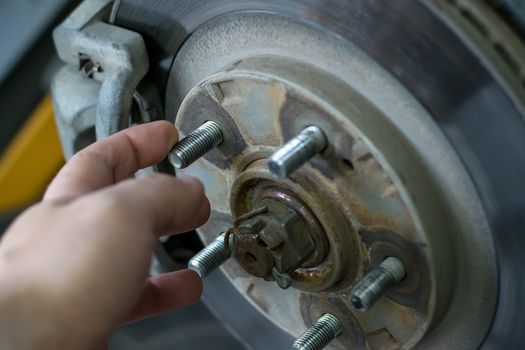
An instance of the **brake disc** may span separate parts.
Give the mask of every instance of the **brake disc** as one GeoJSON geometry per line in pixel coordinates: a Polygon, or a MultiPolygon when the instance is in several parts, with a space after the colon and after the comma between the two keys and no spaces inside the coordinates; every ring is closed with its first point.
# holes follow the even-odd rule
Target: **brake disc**
{"type": "Polygon", "coordinates": [[[204,183],[213,208],[211,219],[198,233],[206,244],[270,197],[309,217],[307,230],[318,232],[315,254],[288,276],[290,286],[256,278],[241,256],[227,262],[204,282],[206,303],[251,349],[286,348],[325,311],[337,316],[343,324],[343,333],[328,347],[332,349],[355,348],[385,349],[402,348],[519,348],[525,346],[523,303],[525,280],[521,275],[521,248],[525,247],[523,201],[518,187],[525,177],[525,99],[524,55],[523,44],[487,4],[473,1],[300,1],[216,1],[122,0],[115,3],[110,21],[144,35],[151,63],[150,76],[164,96],[165,113],[185,135],[207,120],[216,120],[224,126],[225,141],[220,146],[180,173],[198,176],[204,183]],[[321,127],[327,135],[329,147],[286,180],[277,179],[268,172],[265,160],[286,141],[311,124],[321,127]],[[406,278],[366,313],[355,310],[348,298],[351,288],[370,270],[389,255],[402,260],[407,272],[406,278]]]}
{"type": "MultiPolygon", "coordinates": [[[[344,166],[317,165],[317,172],[337,169],[336,174],[303,174],[303,178],[313,177],[300,187],[309,189],[320,182],[324,192],[338,180],[340,187],[333,191],[334,198],[318,195],[311,199],[310,207],[329,209],[333,199],[342,206],[355,204],[345,232],[360,244],[342,248],[343,254],[360,256],[345,262],[351,266],[336,290],[319,294],[279,289],[272,285],[249,278],[231,261],[207,288],[209,305],[252,346],[268,345],[268,330],[253,332],[254,325],[271,324],[282,334],[294,337],[323,310],[340,314],[350,330],[334,347],[353,345],[409,347],[419,342],[422,347],[477,347],[488,332],[485,346],[518,347],[525,340],[515,325],[521,324],[522,315],[513,311],[522,309],[523,279],[519,278],[523,217],[518,211],[524,202],[514,188],[522,180],[525,167],[523,115],[519,113],[524,81],[505,79],[504,70],[486,62],[495,62],[467,37],[458,38],[432,11],[465,11],[469,3],[448,7],[440,2],[424,5],[410,1],[388,2],[324,2],[160,1],[143,6],[139,1],[122,1],[114,14],[116,23],[150,35],[160,58],[176,54],[166,83],[166,115],[174,117],[183,102],[177,123],[186,134],[196,111],[213,113],[217,107],[227,110],[252,155],[262,158],[306,123],[322,118],[338,146],[331,160],[350,163],[352,175],[345,174],[344,166]],[[422,271],[418,298],[427,301],[418,306],[402,301],[401,295],[388,297],[410,321],[398,323],[401,314],[388,318],[387,307],[371,316],[356,315],[344,304],[345,278],[353,280],[372,264],[372,244],[395,244],[410,259],[416,259],[422,271]],[[497,249],[499,273],[499,300],[491,327],[496,289],[495,264],[492,245],[497,249]],[[404,217],[374,201],[388,198],[406,209],[404,217]],[[224,282],[230,279],[239,293],[214,288],[224,282]],[[359,193],[367,177],[377,193],[359,193]],[[242,310],[229,308],[244,297],[250,301],[242,310]],[[213,106],[203,106],[202,96],[213,96],[213,106]],[[358,179],[360,170],[364,180],[353,187],[347,178],[358,179]],[[412,221],[385,224],[383,217],[412,221]],[[337,133],[344,128],[349,141],[337,133]],[[484,208],[476,207],[479,195],[484,208]],[[417,247],[412,255],[407,246],[417,247]],[[408,241],[395,242],[400,236],[408,241]]],[[[214,234],[231,223],[232,181],[243,176],[265,180],[264,170],[246,160],[246,152],[240,151],[230,167],[222,167],[213,155],[183,172],[201,177],[207,186],[214,210],[210,223],[199,232],[208,243],[214,234]]],[[[293,186],[271,183],[278,188],[293,186]]],[[[337,230],[327,223],[330,234],[337,230]]]]}

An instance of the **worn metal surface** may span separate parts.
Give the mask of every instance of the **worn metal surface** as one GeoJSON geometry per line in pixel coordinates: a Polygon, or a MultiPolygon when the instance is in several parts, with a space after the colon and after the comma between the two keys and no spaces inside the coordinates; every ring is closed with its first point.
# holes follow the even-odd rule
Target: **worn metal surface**
{"type": "MultiPolygon", "coordinates": [[[[304,264],[317,249],[313,236],[317,226],[311,227],[299,212],[310,211],[303,206],[296,210],[280,200],[280,195],[286,198],[286,194],[281,192],[277,189],[263,191],[259,196],[250,199],[254,205],[254,209],[245,213],[235,211],[236,222],[239,226],[234,232],[234,242],[236,259],[245,270],[256,277],[261,277],[267,280],[275,280],[281,288],[288,288],[291,284],[290,274],[304,264]]],[[[246,189],[246,194],[255,189],[246,189]]]]}
{"type": "MultiPolygon", "coordinates": [[[[267,168],[267,158],[252,161],[254,157],[261,157],[261,153],[252,153],[246,151],[247,159],[241,161],[241,166],[246,166],[233,182],[229,191],[230,203],[225,208],[232,213],[218,216],[237,217],[242,213],[254,211],[260,198],[267,195],[278,199],[281,203],[285,203],[301,216],[308,226],[316,247],[313,253],[304,263],[302,267],[294,271],[291,276],[294,287],[302,290],[317,291],[325,290],[340,281],[342,277],[348,274],[355,274],[359,266],[352,266],[348,252],[353,252],[356,248],[356,243],[353,238],[348,232],[352,232],[352,227],[344,218],[343,214],[335,201],[326,201],[322,193],[307,190],[319,182],[319,178],[311,177],[306,179],[305,183],[298,183],[293,179],[279,179],[272,175],[267,168]]],[[[271,149],[266,155],[271,155],[271,149]]],[[[336,194],[330,193],[335,198],[336,194]]],[[[243,89],[248,87],[244,84],[243,89]]]]}
{"type": "MultiPolygon", "coordinates": [[[[427,230],[436,232],[430,235],[432,249],[442,249],[444,244],[453,244],[453,257],[459,257],[455,264],[463,267],[450,275],[446,273],[446,267],[450,260],[432,264],[439,267],[441,293],[446,295],[447,284],[461,282],[454,292],[450,308],[443,311],[446,320],[433,330],[435,348],[448,344],[471,344],[480,341],[490,321],[491,310],[484,308],[494,303],[494,265],[487,270],[486,260],[491,258],[491,243],[483,216],[467,176],[442,135],[426,113],[392,78],[350,45],[298,24],[270,15],[232,15],[211,23],[192,36],[175,61],[172,85],[168,85],[169,92],[168,111],[178,104],[178,96],[184,97],[193,86],[223,67],[239,68],[239,59],[266,50],[276,54],[291,56],[300,61],[306,57],[317,66],[338,76],[342,81],[356,89],[384,114],[380,117],[373,117],[377,111],[368,115],[361,108],[346,114],[348,118],[368,132],[371,127],[378,129],[368,136],[381,144],[386,159],[402,167],[395,170],[403,176],[394,183],[410,187],[408,198],[417,197],[419,210],[427,230]],[[411,151],[399,152],[399,142],[386,146],[391,140],[383,140],[389,125],[402,135],[404,145],[410,144],[411,151]],[[218,44],[217,37],[233,38],[240,29],[245,40],[222,46],[218,44]],[[403,156],[412,152],[415,147],[420,160],[403,162],[403,156]],[[443,191],[447,193],[444,199],[447,204],[441,207],[433,199],[442,195],[443,191]],[[467,275],[465,266],[481,270],[481,275],[467,275]],[[420,165],[424,165],[432,176],[416,174],[420,165]],[[481,309],[486,313],[481,317],[469,315],[469,310],[481,309]],[[436,209],[441,210],[447,220],[436,220],[436,209]],[[449,231],[450,241],[442,242],[443,231],[449,231]],[[429,179],[436,179],[435,189],[429,188],[429,179]],[[377,128],[381,120],[388,121],[382,128],[377,128]],[[484,286],[482,295],[476,286],[484,286]],[[419,192],[432,191],[427,196],[419,192]],[[366,117],[354,119],[363,113],[366,117]],[[428,210],[421,210],[421,206],[427,206],[428,210]],[[472,293],[479,297],[473,300],[472,293]]],[[[404,302],[414,299],[413,288],[423,281],[421,272],[428,268],[421,253],[429,246],[407,242],[395,231],[383,230],[385,222],[377,227],[359,230],[360,238],[375,264],[387,250],[415,269],[399,289],[391,293],[404,302]],[[371,244],[371,241],[383,240],[381,244],[371,244]]],[[[261,136],[268,145],[277,146],[281,141],[272,128],[260,128],[262,124],[274,126],[272,113],[282,112],[282,102],[277,102],[278,109],[266,111],[256,103],[245,115],[258,115],[247,128],[248,141],[261,136]]],[[[335,138],[342,148],[353,147],[352,158],[340,162],[340,167],[350,171],[359,164],[370,173],[377,167],[367,154],[367,141],[352,144],[342,135],[335,138]]],[[[194,165],[193,171],[207,183],[212,196],[226,198],[228,193],[224,188],[231,180],[210,176],[218,162],[211,157],[194,165]]],[[[307,309],[341,303],[334,300],[311,296],[290,301],[287,307],[281,307],[281,312],[288,312],[295,305],[302,305],[307,309]]],[[[233,82],[223,85],[223,100],[230,112],[237,107],[234,113],[242,113],[242,100],[233,82]]],[[[237,279],[237,286],[252,298],[276,292],[244,278],[237,279]]],[[[368,332],[367,340],[377,345],[384,338],[398,344],[388,328],[381,327],[368,332]]],[[[375,181],[383,182],[381,193],[387,198],[397,191],[380,175],[375,181]]],[[[337,99],[336,106],[352,99],[344,89],[327,91],[345,91],[327,97],[337,99]]],[[[258,146],[251,160],[266,157],[272,151],[258,146]]],[[[371,226],[379,217],[353,211],[371,226]]],[[[219,225],[228,225],[228,220],[224,215],[216,213],[214,222],[219,225]]],[[[366,186],[369,180],[354,184],[363,192],[375,190],[366,186]]],[[[362,331],[351,336],[358,345],[365,338],[362,331]]],[[[271,101],[279,101],[279,89],[268,89],[274,97],[271,101]]],[[[287,321],[272,313],[271,317],[277,324],[287,321]]],[[[436,300],[441,303],[436,309],[443,310],[447,297],[436,300]]],[[[257,307],[265,313],[273,311],[262,303],[257,307]]],[[[301,130],[301,125],[295,125],[288,138],[301,130]]],[[[217,207],[227,213],[228,204],[220,202],[217,207]]],[[[326,133],[337,134],[338,128],[330,127],[326,133]]],[[[302,315],[305,323],[312,322],[307,313],[302,315]]],[[[319,181],[312,181],[309,189],[318,186],[319,181]]],[[[381,317],[381,313],[372,312],[371,318],[381,317]]],[[[419,323],[418,319],[407,319],[407,323],[419,323]]],[[[296,324],[286,328],[293,334],[296,324]]],[[[240,89],[250,96],[246,85],[240,89]]],[[[351,322],[354,328],[359,329],[358,322],[351,322]]],[[[378,327],[372,321],[365,326],[378,327]]],[[[289,70],[291,75],[298,73],[293,68],[289,70]]],[[[345,201],[344,190],[339,198],[345,201]]],[[[439,259],[440,255],[434,251],[433,256],[439,259]]],[[[306,77],[313,75],[309,69],[306,77]]],[[[291,319],[295,313],[289,313],[291,319]]]]}
{"type": "MultiPolygon", "coordinates": [[[[447,225],[452,233],[456,229],[446,216],[440,195],[436,193],[425,169],[421,166],[416,154],[400,145],[397,131],[383,121],[387,119],[359,94],[313,67],[273,56],[262,56],[237,62],[225,72],[216,74],[190,92],[181,107],[176,123],[183,134],[189,131],[203,94],[215,99],[217,90],[221,91],[221,102],[205,115],[209,118],[226,113],[235,124],[235,129],[247,146],[229,158],[229,166],[225,167],[212,155],[195,164],[205,166],[206,170],[195,166],[182,173],[199,176],[208,188],[215,188],[218,182],[225,183],[220,188],[221,194],[209,194],[215,214],[201,232],[205,238],[212,227],[219,225],[233,212],[232,223],[241,206],[247,212],[257,209],[254,203],[258,193],[271,186],[284,188],[299,196],[313,211],[327,234],[331,253],[325,262],[291,275],[293,287],[302,288],[297,284],[314,285],[319,291],[335,285],[329,295],[316,295],[314,301],[318,305],[339,303],[337,314],[345,320],[352,314],[359,322],[333,344],[333,348],[353,346],[355,334],[375,334],[377,324],[389,324],[385,328],[398,346],[412,347],[419,341],[433,322],[437,323],[446,310],[452,289],[463,287],[449,280],[454,262],[448,253],[450,246],[442,231],[447,225]],[[277,184],[265,167],[257,167],[257,158],[264,158],[264,149],[270,154],[279,144],[270,140],[286,140],[309,125],[318,125],[334,140],[325,152],[297,171],[292,177],[277,184]],[[360,275],[372,266],[374,258],[381,260],[389,256],[397,256],[407,263],[407,279],[396,291],[398,295],[378,304],[370,314],[354,314],[344,297],[360,275]],[[384,234],[375,236],[371,245],[356,233],[381,228],[384,234]],[[413,203],[406,191],[417,191],[417,197],[429,199],[413,203]],[[252,115],[266,121],[264,130],[253,123],[252,115]],[[333,99],[334,91],[345,91],[345,100],[333,99]],[[396,152],[396,157],[385,159],[383,152],[396,152]],[[404,182],[396,178],[401,170],[404,175],[404,182]],[[416,185],[421,179],[426,179],[423,188],[416,185]],[[431,226],[431,222],[440,222],[439,228],[431,226]],[[330,266],[329,276],[325,275],[326,265],[330,266]],[[403,169],[409,163],[413,169],[403,169]],[[416,249],[404,249],[413,245],[416,249]],[[230,203],[226,200],[231,193],[230,203]]],[[[282,314],[283,310],[263,310],[268,316],[284,329],[293,330],[295,321],[282,314]]],[[[290,306],[298,302],[301,310],[310,310],[311,300],[301,293],[291,293],[282,297],[290,306]]],[[[238,288],[245,288],[242,272],[227,263],[225,270],[238,284],[238,288]]],[[[273,292],[250,297],[261,309],[276,297],[273,292]]],[[[312,313],[305,323],[316,317],[312,313]]],[[[230,141],[225,137],[225,148],[230,141]]],[[[269,265],[262,275],[268,273],[269,265]]]]}
{"type": "MultiPolygon", "coordinates": [[[[261,119],[269,119],[263,134],[270,133],[283,141],[310,125],[318,125],[335,140],[323,154],[295,172],[289,180],[290,192],[296,195],[312,209],[328,238],[331,255],[319,264],[291,274],[292,283],[310,285],[310,289],[320,291],[334,287],[332,297],[343,300],[355,278],[363,273],[361,269],[368,266],[368,251],[361,251],[357,232],[365,227],[382,226],[413,245],[420,246],[422,261],[417,265],[428,267],[423,269],[415,301],[389,307],[381,306],[372,319],[391,319],[389,329],[400,345],[409,347],[416,343],[430,324],[434,313],[440,314],[444,311],[439,309],[434,300],[440,300],[442,305],[448,302],[447,282],[435,275],[434,262],[430,255],[433,249],[436,257],[443,255],[427,236],[429,233],[418,227],[420,223],[416,213],[411,212],[401,197],[402,190],[396,188],[389,172],[389,165],[377,160],[377,149],[366,146],[365,136],[358,131],[346,115],[357,112],[367,118],[378,113],[355,94],[351,104],[362,110],[345,111],[346,106],[336,105],[342,112],[331,110],[333,102],[317,95],[321,90],[328,94],[344,88],[311,67],[299,67],[299,63],[266,56],[237,62],[235,68],[216,75],[190,93],[182,104],[176,123],[183,134],[189,131],[186,124],[192,124],[195,114],[195,101],[203,100],[194,94],[220,89],[223,99],[220,108],[224,109],[236,124],[236,128],[244,138],[248,146],[241,153],[231,158],[229,166],[223,170],[219,167],[207,174],[219,178],[224,178],[232,185],[223,189],[230,197],[231,206],[227,204],[224,197],[209,196],[214,212],[225,208],[223,215],[233,214],[232,221],[237,221],[242,214],[260,209],[258,197],[272,186],[286,189],[285,185],[275,183],[267,168],[253,168],[254,162],[250,162],[256,149],[269,146],[259,129],[254,126],[249,115],[256,115],[261,119]],[[349,158],[356,165],[350,173],[342,161],[349,158]],[[272,107],[255,111],[250,106],[264,106],[264,101],[272,107]],[[360,143],[360,153],[354,153],[353,146],[360,143]],[[317,90],[309,87],[311,81],[315,81],[317,90]],[[415,318],[419,322],[406,322],[415,318]],[[368,191],[364,191],[363,184],[367,185],[368,191]],[[330,265],[328,274],[323,271],[330,265]]],[[[348,348],[352,344],[346,334],[360,332],[355,329],[350,329],[334,343],[348,348]]],[[[255,304],[270,304],[275,295],[269,294],[252,299],[255,304]]],[[[248,268],[249,273],[263,277],[270,272],[271,265],[265,263],[266,269],[259,271],[248,268]]],[[[356,315],[367,332],[373,332],[365,324],[372,322],[367,315],[356,315]]],[[[289,329],[294,320],[281,315],[283,329],[289,329]]],[[[218,223],[212,218],[201,232],[205,234],[218,223]]],[[[202,176],[201,172],[192,167],[181,173],[202,176]]],[[[344,317],[353,310],[348,306],[338,311],[344,317]]],[[[261,255],[252,250],[253,256],[262,261],[264,248],[260,246],[261,255]]],[[[237,272],[229,270],[229,274],[234,279],[238,278],[237,272]]],[[[267,315],[273,320],[280,311],[276,311],[267,315]]],[[[301,309],[307,308],[307,303],[300,302],[301,309]]],[[[209,188],[214,185],[205,181],[205,186],[209,188]]],[[[211,112],[206,116],[211,119],[215,113],[211,112]]],[[[399,249],[383,257],[398,253],[399,249]]],[[[251,242],[258,242],[255,235],[251,242]]],[[[243,242],[242,248],[251,243],[243,242]]],[[[346,94],[352,96],[350,89],[346,94]]],[[[404,259],[416,259],[409,256],[404,259]]],[[[213,162],[211,155],[208,160],[213,162]]]]}

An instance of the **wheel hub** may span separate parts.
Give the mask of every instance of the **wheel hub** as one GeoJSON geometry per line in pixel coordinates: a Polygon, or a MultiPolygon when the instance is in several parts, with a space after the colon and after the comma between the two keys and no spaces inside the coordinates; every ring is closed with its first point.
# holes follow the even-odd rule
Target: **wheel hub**
{"type": "Polygon", "coordinates": [[[442,202],[429,173],[415,153],[405,143],[404,137],[388,122],[388,118],[363,96],[333,76],[313,66],[281,57],[256,55],[232,63],[195,86],[185,97],[175,123],[184,136],[209,119],[221,124],[225,140],[214,150],[183,172],[203,178],[214,209],[210,221],[200,231],[206,241],[213,239],[222,228],[235,225],[235,262],[226,263],[223,268],[235,285],[264,313],[284,329],[300,334],[299,318],[306,324],[312,323],[326,311],[347,322],[346,331],[338,339],[340,346],[347,347],[368,343],[374,348],[414,346],[443,315],[455,285],[450,276],[454,274],[449,242],[445,237],[454,229],[447,219],[442,202]],[[316,125],[328,135],[329,147],[286,179],[277,178],[268,171],[267,158],[282,144],[310,125],[316,125]],[[362,276],[389,256],[399,258],[407,268],[407,276],[366,314],[355,310],[349,301],[350,290],[362,276]],[[269,308],[278,298],[283,309],[269,308]],[[293,318],[286,312],[298,308],[293,318]],[[281,292],[270,280],[282,288],[293,287],[281,292]],[[414,197],[421,198],[420,203],[413,202],[414,197]]]}

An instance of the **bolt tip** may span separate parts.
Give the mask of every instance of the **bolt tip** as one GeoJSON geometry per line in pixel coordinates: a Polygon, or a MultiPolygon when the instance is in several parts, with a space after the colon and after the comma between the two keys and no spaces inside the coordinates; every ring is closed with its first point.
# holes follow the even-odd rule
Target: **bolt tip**
{"type": "Polygon", "coordinates": [[[283,163],[277,160],[270,158],[268,161],[268,167],[270,172],[274,175],[281,178],[285,178],[289,175],[288,174],[285,167],[283,163]]]}
{"type": "Polygon", "coordinates": [[[356,308],[358,310],[364,311],[366,310],[365,306],[360,298],[356,296],[352,296],[351,298],[351,302],[355,309],[356,308]]]}
{"type": "Polygon", "coordinates": [[[180,169],[185,167],[185,165],[180,155],[175,152],[173,152],[169,154],[169,160],[170,162],[175,168],[180,169]]]}
{"type": "Polygon", "coordinates": [[[199,263],[192,260],[191,259],[188,263],[188,264],[187,268],[196,272],[199,276],[199,277],[203,278],[203,272],[201,268],[200,267],[199,263]]]}

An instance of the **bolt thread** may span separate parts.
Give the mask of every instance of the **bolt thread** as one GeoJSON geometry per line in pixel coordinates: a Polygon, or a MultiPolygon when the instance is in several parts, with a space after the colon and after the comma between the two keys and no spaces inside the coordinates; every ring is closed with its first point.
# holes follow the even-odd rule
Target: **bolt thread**
{"type": "Polygon", "coordinates": [[[227,252],[224,242],[224,238],[225,234],[223,232],[220,236],[215,239],[212,243],[207,246],[193,257],[188,263],[188,268],[193,270],[197,272],[201,278],[204,278],[216,269],[226,261],[232,255],[228,250],[227,252]]]}
{"type": "Polygon", "coordinates": [[[325,347],[342,332],[342,326],[339,320],[334,316],[328,313],[321,316],[317,321],[314,326],[309,329],[293,342],[292,350],[320,350],[325,347]]]}
{"type": "Polygon", "coordinates": [[[299,134],[289,141],[271,156],[268,162],[269,170],[275,175],[283,178],[288,176],[298,168],[326,147],[327,141],[324,133],[319,127],[311,126],[306,128],[299,134]]]}
{"type": "Polygon", "coordinates": [[[404,278],[406,273],[402,262],[398,259],[394,257],[389,257],[382,261],[382,263],[378,266],[381,268],[385,271],[385,273],[392,277],[393,281],[396,283],[400,281],[404,278]]]}
{"type": "Polygon", "coordinates": [[[178,142],[171,151],[169,158],[171,163],[177,168],[185,168],[208,152],[223,141],[223,135],[219,124],[212,121],[208,121],[178,142]]]}
{"type": "Polygon", "coordinates": [[[399,259],[392,257],[388,257],[378,266],[371,271],[360,281],[356,285],[352,290],[351,295],[351,302],[356,309],[366,311],[391,287],[403,279],[406,273],[402,263],[399,259]]]}

